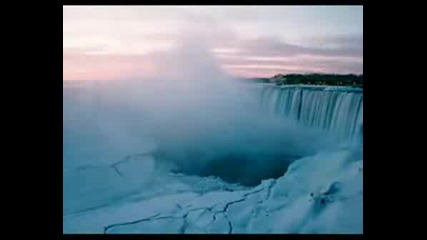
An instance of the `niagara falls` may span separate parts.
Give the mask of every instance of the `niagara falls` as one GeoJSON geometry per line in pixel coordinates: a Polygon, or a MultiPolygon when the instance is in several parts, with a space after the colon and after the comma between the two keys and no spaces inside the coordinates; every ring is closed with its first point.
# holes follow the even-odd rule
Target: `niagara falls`
{"type": "Polygon", "coordinates": [[[136,6],[64,6],[63,105],[63,234],[270,234],[363,234],[363,62],[362,27],[363,7],[359,6],[240,6],[188,6],[184,7],[136,6]]]}

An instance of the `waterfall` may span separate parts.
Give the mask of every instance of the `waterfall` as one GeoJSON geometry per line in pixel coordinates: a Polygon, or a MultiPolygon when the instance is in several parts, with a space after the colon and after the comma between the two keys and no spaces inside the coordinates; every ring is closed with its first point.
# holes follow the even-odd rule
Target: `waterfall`
{"type": "Polygon", "coordinates": [[[282,116],[290,118],[305,126],[315,128],[319,128],[335,134],[342,139],[346,139],[351,138],[358,134],[361,129],[363,122],[363,89],[336,87],[337,88],[325,87],[295,86],[277,86],[267,85],[262,88],[261,95],[261,107],[282,116]]]}

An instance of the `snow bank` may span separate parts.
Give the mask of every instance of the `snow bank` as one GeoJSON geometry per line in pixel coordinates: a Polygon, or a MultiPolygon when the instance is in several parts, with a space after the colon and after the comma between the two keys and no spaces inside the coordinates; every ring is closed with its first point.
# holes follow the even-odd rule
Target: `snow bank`
{"type": "MultiPolygon", "coordinates": [[[[195,185],[193,180],[184,175],[169,175],[167,181],[162,177],[169,189],[161,194],[157,193],[150,197],[144,196],[143,192],[92,210],[64,215],[63,220],[64,233],[363,233],[363,160],[354,157],[354,152],[349,150],[342,150],[335,152],[325,152],[298,160],[292,163],[285,175],[277,179],[264,180],[261,184],[253,188],[230,189],[217,187],[219,180],[209,179],[217,188],[212,188],[208,191],[195,191],[190,188],[195,185]],[[187,178],[190,184],[185,184],[181,179],[187,178]]],[[[126,165],[133,161],[123,163],[121,168],[124,178],[132,177],[132,167],[126,165]]],[[[107,174],[107,169],[99,172],[113,177],[113,172],[107,174]]],[[[148,188],[150,184],[146,183],[144,187],[148,188]]],[[[163,186],[157,182],[154,186],[163,186]]],[[[118,180],[118,176],[110,178],[118,180]]],[[[200,188],[207,187],[202,184],[200,188]]]]}

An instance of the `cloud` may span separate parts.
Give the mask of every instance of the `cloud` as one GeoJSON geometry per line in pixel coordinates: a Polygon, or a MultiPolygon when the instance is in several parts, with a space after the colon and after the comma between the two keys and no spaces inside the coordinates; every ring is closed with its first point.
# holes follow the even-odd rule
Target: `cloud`
{"type": "Polygon", "coordinates": [[[63,80],[113,80],[140,77],[149,77],[154,75],[156,71],[156,66],[152,63],[150,55],[105,54],[76,51],[71,52],[66,50],[63,54],[63,80]]]}
{"type": "Polygon", "coordinates": [[[349,45],[345,45],[330,47],[309,46],[305,46],[293,44],[288,43],[276,38],[259,38],[257,39],[249,40],[245,40],[240,43],[239,51],[241,55],[248,56],[278,56],[287,57],[303,55],[307,55],[337,57],[363,57],[363,49],[358,46],[349,45]]]}
{"type": "Polygon", "coordinates": [[[363,37],[355,35],[337,35],[313,39],[306,45],[300,45],[288,43],[275,38],[240,39],[233,47],[223,48],[218,48],[213,51],[218,57],[225,68],[232,72],[235,75],[242,75],[256,74],[253,76],[262,76],[262,74],[269,74],[264,76],[271,76],[280,73],[294,73],[316,72],[339,73],[363,73],[363,37]]]}
{"type": "Polygon", "coordinates": [[[350,47],[354,48],[363,49],[363,35],[361,34],[340,34],[342,35],[327,36],[317,37],[313,37],[308,41],[312,43],[312,44],[323,45],[329,45],[341,47],[350,47]]]}
{"type": "Polygon", "coordinates": [[[231,67],[237,65],[241,66],[248,65],[256,65],[260,68],[264,67],[266,68],[270,68],[270,66],[285,66],[289,68],[291,66],[299,66],[300,68],[308,70],[316,68],[329,69],[338,72],[347,71],[352,69],[359,72],[363,66],[363,60],[357,58],[335,57],[322,57],[316,56],[307,55],[303,56],[283,57],[255,57],[227,56],[223,57],[219,56],[221,63],[225,65],[231,67]]]}
{"type": "MultiPolygon", "coordinates": [[[[244,37],[214,19],[192,14],[185,18],[186,23],[181,28],[165,32],[163,28],[140,31],[121,31],[116,41],[102,41],[87,39],[81,38],[76,40],[82,47],[76,47],[72,44],[64,45],[64,80],[79,79],[118,79],[151,77],[157,74],[168,72],[174,76],[178,74],[185,75],[182,69],[187,69],[187,76],[194,75],[191,69],[205,69],[204,72],[220,72],[216,68],[224,69],[228,74],[236,76],[257,77],[261,76],[268,77],[280,73],[326,72],[331,73],[363,73],[363,35],[333,35],[309,38],[297,44],[284,41],[277,37],[266,37],[252,38],[244,37]],[[174,51],[174,49],[186,49],[185,52],[174,51]],[[198,66],[193,68],[184,66],[190,66],[198,66]]],[[[132,28],[137,29],[135,24],[132,28]]]]}

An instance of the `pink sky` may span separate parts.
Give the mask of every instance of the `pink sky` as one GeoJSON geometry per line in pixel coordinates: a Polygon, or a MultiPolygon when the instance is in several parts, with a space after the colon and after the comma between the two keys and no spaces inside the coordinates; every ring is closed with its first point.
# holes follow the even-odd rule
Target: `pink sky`
{"type": "MultiPolygon", "coordinates": [[[[202,44],[213,57],[221,69],[231,76],[242,77],[269,77],[279,73],[319,72],[363,74],[363,7],[258,7],[136,7],[86,7],[64,6],[63,11],[63,80],[108,80],[151,77],[156,75],[160,69],[165,69],[164,63],[159,56],[166,54],[184,39],[190,39],[202,44]]],[[[174,60],[180,62],[179,55],[174,60]]]]}

